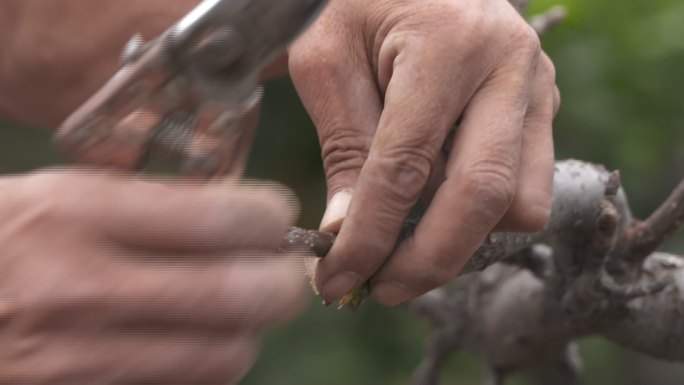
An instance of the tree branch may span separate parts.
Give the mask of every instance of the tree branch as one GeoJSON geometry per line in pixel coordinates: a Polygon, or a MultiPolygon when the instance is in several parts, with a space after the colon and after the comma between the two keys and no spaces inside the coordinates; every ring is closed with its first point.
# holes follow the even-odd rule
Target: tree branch
{"type": "Polygon", "coordinates": [[[565,7],[559,5],[551,8],[545,12],[541,14],[533,16],[528,22],[537,33],[538,35],[542,36],[554,27],[561,23],[566,18],[567,14],[565,7]]]}
{"type": "MultiPolygon", "coordinates": [[[[663,204],[644,222],[634,221],[617,173],[610,173],[600,167],[575,161],[557,163],[554,185],[554,197],[551,222],[542,233],[530,237],[536,240],[548,239],[552,247],[537,246],[522,252],[515,253],[509,258],[475,256],[485,263],[501,259],[509,264],[495,263],[483,271],[457,277],[441,296],[431,298],[432,319],[438,314],[440,322],[431,322],[437,330],[456,324],[463,330],[459,348],[468,349],[482,359],[499,376],[519,370],[530,369],[540,374],[543,379],[562,377],[569,383],[576,383],[578,367],[567,361],[567,347],[574,339],[590,334],[600,334],[620,344],[660,358],[684,361],[684,261],[676,256],[650,252],[682,225],[683,182],[663,204]],[[617,274],[606,267],[616,260],[635,260],[640,261],[629,274],[617,274]],[[531,259],[529,250],[536,250],[531,259]],[[646,251],[647,258],[638,257],[646,251]],[[469,299],[465,307],[463,297],[469,299]]],[[[512,234],[493,234],[485,248],[513,250],[509,241],[512,234]]],[[[426,378],[437,378],[436,374],[422,374],[426,378]]],[[[414,302],[420,305],[424,299],[418,298],[414,302]]],[[[426,361],[433,354],[426,351],[426,361]]],[[[445,360],[443,350],[439,359],[445,360]]]]}
{"type": "Polygon", "coordinates": [[[509,1],[520,14],[524,16],[527,12],[527,10],[529,6],[529,0],[509,0],[509,1]]]}
{"type": "MultiPolygon", "coordinates": [[[[531,368],[546,378],[563,372],[573,384],[575,365],[567,361],[569,344],[576,338],[590,334],[600,334],[622,345],[662,358],[684,361],[684,261],[676,256],[651,252],[680,226],[684,218],[684,181],[647,220],[640,222],[633,219],[617,173],[589,163],[570,160],[556,163],[551,219],[544,230],[536,234],[492,233],[469,262],[465,270],[446,287],[429,293],[413,301],[410,309],[429,320],[436,332],[426,345],[424,360],[415,375],[416,384],[437,385],[443,363],[455,350],[467,349],[482,359],[501,382],[507,373],[531,368]],[[542,241],[548,241],[550,246],[537,245],[542,241]],[[622,269],[610,269],[617,263],[622,269]]],[[[324,256],[334,240],[333,235],[297,229],[288,233],[287,247],[304,246],[324,256]]],[[[414,224],[408,223],[402,237],[409,237],[414,224]]]]}
{"type": "MultiPolygon", "coordinates": [[[[536,243],[545,238],[569,227],[581,229],[594,226],[594,218],[600,206],[610,179],[610,174],[603,167],[588,163],[574,160],[556,162],[551,219],[543,231],[534,234],[518,233],[491,233],[485,241],[464,267],[461,274],[481,270],[536,243]]],[[[296,228],[291,228],[285,236],[282,246],[283,249],[308,249],[320,257],[326,254],[335,238],[334,234],[296,228]]],[[[400,236],[399,241],[411,236],[417,222],[407,221],[400,236]]]]}
{"type": "Polygon", "coordinates": [[[682,181],[665,201],[644,221],[636,221],[626,232],[620,248],[617,252],[617,256],[628,260],[634,263],[641,264],[646,257],[653,252],[664,242],[672,236],[676,230],[680,228],[684,223],[684,181],[682,181]]]}

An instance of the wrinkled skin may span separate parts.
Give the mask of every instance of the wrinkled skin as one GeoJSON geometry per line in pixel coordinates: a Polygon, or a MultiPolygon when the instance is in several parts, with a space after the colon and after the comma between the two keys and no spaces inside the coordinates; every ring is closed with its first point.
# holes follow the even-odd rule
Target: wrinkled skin
{"type": "MultiPolygon", "coordinates": [[[[559,104],[553,65],[542,51],[533,31],[505,0],[332,0],[323,15],[290,49],[289,70],[294,82],[319,131],[328,183],[328,208],[321,224],[322,229],[341,232],[335,246],[317,271],[317,285],[326,299],[332,302],[372,276],[373,295],[382,303],[394,306],[448,281],[461,267],[490,230],[534,231],[548,219],[553,162],[551,123],[559,104]],[[421,195],[430,203],[415,235],[394,249],[401,222],[421,195]],[[457,121],[460,127],[454,136],[450,134],[457,121]]],[[[80,0],[45,1],[39,0],[3,0],[0,23],[0,44],[8,49],[0,58],[4,72],[0,73],[0,109],[15,119],[53,128],[113,73],[120,47],[135,31],[150,39],[198,3],[194,0],[124,0],[112,4],[80,0]],[[72,39],[88,31],[87,39],[72,39]]],[[[265,72],[267,78],[282,71],[277,65],[265,72]]]]}
{"type": "Polygon", "coordinates": [[[274,254],[285,231],[296,217],[290,194],[272,186],[238,186],[225,183],[200,186],[175,182],[153,183],[116,175],[79,171],[45,171],[24,176],[0,178],[0,218],[0,246],[0,384],[33,385],[113,384],[222,385],[238,381],[251,367],[264,329],[291,319],[304,308],[308,291],[298,257],[274,254]]]}
{"type": "MultiPolygon", "coordinates": [[[[359,283],[372,278],[373,296],[387,305],[399,304],[450,279],[491,229],[536,230],[548,217],[553,153],[550,122],[558,107],[553,68],[532,31],[504,0],[333,0],[322,16],[289,50],[290,74],[319,131],[329,188],[329,206],[321,227],[341,231],[335,246],[318,269],[317,282],[327,300],[336,300],[359,283]],[[393,249],[400,223],[420,196],[431,202],[415,236],[393,249]],[[457,120],[460,128],[450,135],[457,120]]],[[[293,216],[287,198],[272,189],[149,183],[122,176],[64,171],[3,178],[0,188],[0,384],[222,384],[236,381],[250,366],[262,328],[294,316],[302,307],[301,273],[290,258],[273,258],[273,250],[293,216]]],[[[121,47],[136,31],[151,39],[197,4],[197,0],[125,0],[101,3],[92,0],[0,0],[0,113],[18,121],[53,129],[113,74],[121,47]]],[[[264,79],[282,71],[276,66],[265,71],[264,79]]]]}
{"type": "Polygon", "coordinates": [[[506,0],[333,0],[322,16],[290,49],[289,67],[294,83],[317,128],[320,139],[328,187],[328,208],[320,227],[340,233],[329,255],[317,266],[316,283],[325,299],[332,302],[370,278],[373,297],[387,305],[399,304],[443,284],[456,274],[491,230],[532,231],[542,228],[549,216],[553,167],[552,121],[559,104],[553,64],[541,50],[536,34],[506,0]],[[421,195],[430,204],[414,235],[394,248],[401,224],[421,195]],[[453,126],[460,121],[454,135],[453,126]]]}

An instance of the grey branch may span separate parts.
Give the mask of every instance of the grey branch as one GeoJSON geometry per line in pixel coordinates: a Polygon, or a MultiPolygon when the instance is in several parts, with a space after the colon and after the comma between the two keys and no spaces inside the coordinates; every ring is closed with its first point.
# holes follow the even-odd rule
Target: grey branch
{"type": "MultiPolygon", "coordinates": [[[[620,344],[660,358],[684,361],[684,260],[677,256],[653,251],[684,223],[684,182],[679,185],[665,202],[645,221],[634,220],[617,173],[586,162],[569,160],[556,163],[551,219],[544,230],[535,234],[509,233],[492,233],[468,263],[463,272],[448,285],[414,300],[410,307],[415,313],[429,320],[435,331],[426,343],[424,359],[414,375],[415,384],[422,385],[437,385],[443,365],[456,350],[468,349],[488,364],[490,383],[501,383],[509,373],[519,370],[533,370],[540,379],[564,378],[568,384],[576,383],[580,369],[579,360],[571,347],[574,339],[591,334],[600,334],[620,344]]],[[[285,248],[304,247],[324,256],[334,240],[334,235],[293,228],[286,238],[285,248]]],[[[402,236],[410,236],[413,223],[408,222],[402,236]]]]}
{"type": "Polygon", "coordinates": [[[675,189],[668,199],[648,218],[643,221],[635,221],[626,232],[616,252],[617,257],[638,265],[650,254],[679,228],[684,224],[684,180],[675,189]]]}
{"type": "Polygon", "coordinates": [[[413,301],[410,309],[429,320],[435,331],[435,337],[428,343],[423,361],[416,373],[416,385],[437,385],[442,363],[458,349],[466,349],[480,357],[488,366],[488,380],[503,384],[506,375],[519,370],[531,370],[542,383],[577,383],[581,365],[578,357],[571,347],[574,340],[585,335],[598,334],[627,347],[664,359],[684,361],[684,260],[677,256],[652,251],[683,224],[684,183],[644,222],[634,220],[616,174],[594,165],[576,161],[557,162],[554,184],[554,196],[551,220],[544,232],[532,235],[509,233],[492,234],[468,267],[472,270],[486,269],[457,277],[446,287],[430,293],[413,301]],[[534,243],[548,241],[548,246],[534,243]]]}
{"type": "Polygon", "coordinates": [[[542,14],[536,15],[529,19],[529,23],[539,36],[543,35],[551,29],[562,22],[566,18],[567,14],[565,7],[559,5],[551,8],[542,14]]]}
{"type": "MultiPolygon", "coordinates": [[[[552,204],[552,213],[550,221],[544,230],[536,234],[516,233],[493,233],[489,235],[483,244],[471,258],[462,270],[461,274],[481,270],[518,252],[561,230],[565,230],[570,227],[580,229],[590,228],[594,226],[593,217],[598,211],[611,174],[601,167],[588,163],[571,160],[556,163],[554,183],[554,196],[552,204]]],[[[282,245],[282,249],[295,249],[302,248],[311,250],[319,257],[323,257],[331,247],[335,238],[334,234],[302,229],[294,227],[287,232],[282,245]]],[[[412,233],[411,227],[415,226],[415,222],[407,221],[399,241],[412,233]]],[[[631,213],[624,213],[631,219],[631,213]]]]}
{"type": "Polygon", "coordinates": [[[509,2],[513,5],[520,14],[524,16],[526,13],[529,6],[529,0],[510,0],[509,2]]]}

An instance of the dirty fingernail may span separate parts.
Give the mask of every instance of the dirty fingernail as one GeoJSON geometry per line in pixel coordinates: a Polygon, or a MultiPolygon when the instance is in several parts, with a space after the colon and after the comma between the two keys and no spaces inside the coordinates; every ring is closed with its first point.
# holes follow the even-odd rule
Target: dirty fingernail
{"type": "Polygon", "coordinates": [[[338,300],[361,284],[361,279],[360,275],[354,272],[348,271],[334,276],[325,283],[322,288],[321,293],[327,301],[334,301],[338,300]]]}
{"type": "Polygon", "coordinates": [[[352,190],[346,189],[338,192],[333,195],[328,204],[324,215],[321,221],[319,228],[321,231],[332,232],[339,232],[341,224],[347,213],[352,196],[352,190]]]}
{"type": "Polygon", "coordinates": [[[372,296],[380,303],[387,306],[396,306],[411,299],[416,296],[407,286],[397,282],[391,281],[381,281],[372,285],[372,296]]]}

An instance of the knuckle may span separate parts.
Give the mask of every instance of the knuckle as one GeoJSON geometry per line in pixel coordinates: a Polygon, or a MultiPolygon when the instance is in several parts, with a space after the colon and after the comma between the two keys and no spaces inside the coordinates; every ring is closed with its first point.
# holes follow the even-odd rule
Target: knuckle
{"type": "Polygon", "coordinates": [[[335,75],[335,69],[343,69],[346,65],[340,59],[346,53],[350,52],[349,24],[344,21],[349,20],[349,7],[343,7],[334,2],[324,9],[313,24],[288,47],[288,64],[290,73],[294,78],[315,75],[315,72],[322,72],[328,75],[335,75]]]}
{"type": "Polygon", "coordinates": [[[412,204],[415,201],[430,177],[432,166],[436,156],[435,152],[425,146],[402,145],[387,149],[372,155],[369,159],[377,168],[380,173],[379,178],[387,183],[387,190],[392,191],[389,198],[393,198],[400,202],[412,204]]]}
{"type": "Polygon", "coordinates": [[[477,50],[485,46],[490,42],[498,39],[496,26],[486,20],[485,15],[476,7],[472,7],[462,2],[458,2],[464,4],[451,6],[447,9],[442,11],[442,18],[447,18],[444,26],[450,38],[447,43],[452,44],[462,42],[467,42],[473,49],[477,50]]]}
{"type": "Polygon", "coordinates": [[[367,159],[369,150],[373,139],[371,135],[349,131],[343,124],[345,123],[334,121],[328,121],[326,126],[329,133],[321,142],[321,154],[326,175],[329,180],[337,176],[352,171],[352,172],[360,170],[367,159]]]}
{"type": "Polygon", "coordinates": [[[550,58],[543,52],[540,57],[540,61],[539,65],[538,72],[546,81],[552,84],[555,84],[556,78],[556,70],[555,66],[550,58]]]}
{"type": "Polygon", "coordinates": [[[539,37],[533,28],[525,22],[517,23],[510,33],[509,37],[513,44],[511,45],[518,51],[527,57],[538,58],[542,51],[539,37]]]}
{"type": "Polygon", "coordinates": [[[515,196],[515,174],[510,162],[491,160],[486,161],[481,161],[473,165],[466,174],[462,182],[468,196],[472,198],[476,209],[487,219],[493,220],[495,222],[508,210],[515,196]]]}
{"type": "Polygon", "coordinates": [[[345,52],[338,45],[326,40],[328,44],[309,43],[310,39],[306,39],[306,41],[295,43],[289,52],[288,65],[290,73],[294,80],[310,77],[314,75],[318,78],[323,79],[338,78],[344,68],[344,62],[341,60],[334,60],[330,58],[340,58],[340,52],[345,52]]]}
{"type": "Polygon", "coordinates": [[[437,10],[439,17],[450,21],[447,25],[451,25],[460,30],[464,30],[467,32],[474,32],[478,29],[483,27],[484,14],[480,8],[471,6],[465,2],[449,2],[449,4],[444,6],[437,10]]]}
{"type": "Polygon", "coordinates": [[[553,115],[555,116],[558,112],[561,102],[561,97],[560,92],[556,84],[557,72],[554,64],[547,54],[541,53],[540,59],[537,70],[537,76],[539,76],[545,87],[551,88],[553,115]]]}
{"type": "Polygon", "coordinates": [[[313,57],[313,52],[310,50],[298,47],[300,46],[296,44],[288,51],[288,66],[289,72],[291,76],[296,77],[307,72],[314,62],[313,57]]]}
{"type": "Polygon", "coordinates": [[[557,113],[560,106],[560,95],[557,87],[555,83],[556,74],[555,67],[547,55],[542,53],[536,66],[533,82],[532,99],[530,102],[528,113],[528,118],[532,115],[541,114],[548,125],[548,129],[552,129],[551,125],[553,118],[557,113]]]}
{"type": "Polygon", "coordinates": [[[338,183],[342,187],[349,184],[354,184],[355,175],[362,167],[365,161],[365,152],[350,150],[346,150],[324,157],[324,167],[327,181],[334,186],[328,186],[331,188],[331,192],[336,192],[338,183]],[[353,180],[340,180],[338,179],[350,178],[353,180]]]}

